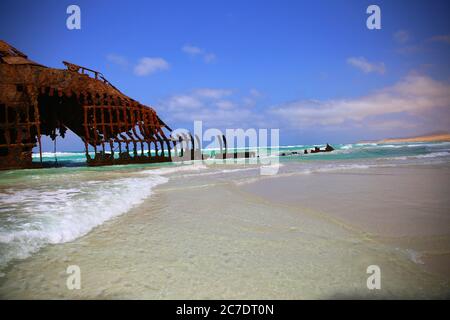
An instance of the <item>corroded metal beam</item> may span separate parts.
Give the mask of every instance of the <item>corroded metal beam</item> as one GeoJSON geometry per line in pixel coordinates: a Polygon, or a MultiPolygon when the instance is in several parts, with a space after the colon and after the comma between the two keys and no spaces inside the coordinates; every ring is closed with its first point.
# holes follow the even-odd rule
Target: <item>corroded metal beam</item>
{"type": "Polygon", "coordinates": [[[42,133],[55,139],[57,130],[63,137],[66,130],[70,129],[84,141],[87,161],[88,165],[100,165],[171,161],[170,141],[163,130],[170,133],[171,129],[158,117],[154,109],[139,103],[125,95],[110,83],[100,72],[64,61],[67,69],[49,68],[29,60],[27,56],[4,41],[0,41],[0,169],[33,167],[31,154],[33,147],[38,146],[42,162],[41,137],[42,133]],[[156,154],[150,153],[152,143],[156,154]],[[89,154],[92,147],[94,151],[94,158],[89,154]],[[148,145],[148,152],[144,153],[144,145],[148,145]],[[157,154],[159,142],[161,154],[157,154]],[[134,150],[130,155],[130,144],[134,150]],[[164,152],[167,145],[168,157],[164,152]],[[137,150],[140,145],[140,154],[137,150]]]}

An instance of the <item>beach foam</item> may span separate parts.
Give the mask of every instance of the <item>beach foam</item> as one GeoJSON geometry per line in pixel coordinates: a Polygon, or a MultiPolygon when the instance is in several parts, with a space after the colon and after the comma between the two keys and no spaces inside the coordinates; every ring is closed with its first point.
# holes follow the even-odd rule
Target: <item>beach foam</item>
{"type": "Polygon", "coordinates": [[[147,174],[142,177],[134,177],[115,179],[108,181],[89,181],[79,182],[77,188],[65,188],[61,187],[56,190],[32,189],[24,189],[20,190],[8,189],[0,195],[0,205],[2,212],[0,227],[0,268],[6,266],[12,259],[22,259],[46,245],[68,242],[84,235],[107,220],[125,213],[151,195],[154,187],[169,180],[164,177],[153,174],[147,174]]]}
{"type": "Polygon", "coordinates": [[[182,172],[189,172],[194,171],[194,172],[207,169],[208,168],[207,166],[200,163],[195,163],[193,164],[180,164],[172,165],[167,167],[155,169],[146,170],[139,172],[140,174],[147,175],[168,175],[177,173],[182,172]]]}
{"type": "MultiPolygon", "coordinates": [[[[49,152],[42,152],[42,157],[49,157],[54,158],[55,156],[58,157],[68,157],[85,156],[85,153],[83,152],[55,152],[57,153],[49,152]]],[[[41,154],[37,153],[33,153],[32,156],[34,158],[39,158],[41,154]]]]}

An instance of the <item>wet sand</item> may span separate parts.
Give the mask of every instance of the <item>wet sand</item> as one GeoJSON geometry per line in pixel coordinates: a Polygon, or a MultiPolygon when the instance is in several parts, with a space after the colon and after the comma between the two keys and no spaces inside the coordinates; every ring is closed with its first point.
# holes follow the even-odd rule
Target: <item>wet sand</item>
{"type": "MultiPolygon", "coordinates": [[[[397,168],[392,172],[386,169],[298,175],[263,179],[249,171],[214,176],[186,174],[157,187],[152,196],[130,211],[105,223],[75,241],[46,247],[29,258],[16,262],[6,269],[0,280],[0,298],[100,299],[312,299],[347,298],[444,298],[449,296],[448,278],[436,269],[431,272],[415,261],[410,249],[426,252],[423,262],[427,264],[432,251],[448,252],[448,200],[444,195],[448,170],[429,168],[422,171],[412,168],[403,171],[397,168]],[[366,268],[374,264],[380,266],[382,273],[382,290],[368,290],[366,268]],[[81,290],[68,290],[66,286],[66,267],[75,264],[81,268],[81,290]],[[431,187],[433,179],[439,179],[441,186],[431,187]],[[409,193],[421,191],[421,197],[415,197],[409,193]]],[[[432,260],[444,271],[447,261],[441,253],[442,261],[432,260]]]]}
{"type": "Polygon", "coordinates": [[[372,239],[393,246],[401,248],[410,253],[411,259],[422,265],[428,271],[441,274],[450,280],[450,199],[449,195],[450,168],[446,166],[413,166],[411,167],[377,168],[339,172],[318,173],[307,175],[282,177],[243,185],[242,189],[263,199],[286,205],[309,208],[320,212],[324,218],[365,234],[372,239]]]}

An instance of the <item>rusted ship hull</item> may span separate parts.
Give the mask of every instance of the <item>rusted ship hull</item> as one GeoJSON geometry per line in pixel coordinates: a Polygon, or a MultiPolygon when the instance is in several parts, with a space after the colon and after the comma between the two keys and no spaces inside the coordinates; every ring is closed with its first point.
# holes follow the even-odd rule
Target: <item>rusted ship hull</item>
{"type": "Polygon", "coordinates": [[[87,161],[87,165],[103,165],[171,161],[172,141],[167,137],[171,130],[157,115],[154,109],[129,98],[108,82],[101,73],[66,62],[67,69],[56,69],[43,66],[28,59],[27,56],[5,42],[0,41],[0,169],[27,168],[33,167],[32,158],[32,149],[37,146],[41,154],[41,135],[48,135],[54,140],[58,134],[63,137],[68,128],[84,141],[87,161]],[[91,157],[89,151],[94,152],[95,156],[91,157]]]}

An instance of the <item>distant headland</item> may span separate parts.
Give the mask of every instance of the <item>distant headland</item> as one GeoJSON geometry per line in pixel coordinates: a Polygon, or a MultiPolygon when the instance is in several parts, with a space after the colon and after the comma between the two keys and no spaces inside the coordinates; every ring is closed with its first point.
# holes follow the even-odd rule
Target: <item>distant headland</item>
{"type": "Polygon", "coordinates": [[[450,133],[442,132],[438,132],[436,133],[432,133],[424,135],[408,137],[390,138],[388,138],[380,140],[374,140],[368,141],[369,140],[362,141],[357,142],[359,143],[391,143],[414,142],[444,142],[449,141],[450,143],[450,133]]]}

